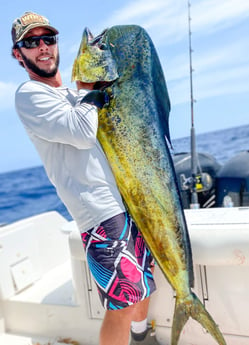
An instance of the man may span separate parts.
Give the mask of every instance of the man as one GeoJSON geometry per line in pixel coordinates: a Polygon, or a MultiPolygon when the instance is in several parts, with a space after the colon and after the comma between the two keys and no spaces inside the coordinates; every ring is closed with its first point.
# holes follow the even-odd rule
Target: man
{"type": "Polygon", "coordinates": [[[31,140],[35,146],[42,160],[48,176],[55,187],[59,196],[75,220],[80,231],[84,247],[87,253],[89,266],[97,285],[101,301],[106,310],[100,333],[100,345],[127,345],[129,341],[130,327],[132,336],[131,345],[158,345],[153,328],[147,328],[147,314],[150,294],[156,289],[151,271],[152,259],[141,237],[124,206],[109,165],[96,137],[98,125],[98,117],[96,108],[87,104],[80,104],[82,97],[95,85],[77,82],[78,91],[70,89],[63,85],[58,67],[59,63],[59,53],[57,41],[58,32],[45,17],[31,12],[27,12],[15,20],[12,26],[12,37],[13,45],[12,54],[25,69],[29,76],[29,80],[20,85],[16,92],[15,102],[17,112],[31,140]],[[103,271],[108,279],[103,279],[103,271]]]}

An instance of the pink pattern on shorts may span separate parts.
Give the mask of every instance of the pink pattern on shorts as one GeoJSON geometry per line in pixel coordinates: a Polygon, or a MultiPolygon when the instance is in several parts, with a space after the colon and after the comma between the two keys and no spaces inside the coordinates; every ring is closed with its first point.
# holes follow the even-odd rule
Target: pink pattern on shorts
{"type": "Polygon", "coordinates": [[[139,272],[136,266],[129,260],[126,257],[122,257],[120,262],[120,266],[123,274],[126,278],[135,283],[139,282],[141,279],[141,272],[139,272]]]}

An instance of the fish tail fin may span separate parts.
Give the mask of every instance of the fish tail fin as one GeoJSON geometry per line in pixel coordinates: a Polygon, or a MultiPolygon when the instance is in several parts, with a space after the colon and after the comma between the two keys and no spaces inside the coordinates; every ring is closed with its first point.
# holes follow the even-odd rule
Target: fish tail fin
{"type": "Polygon", "coordinates": [[[188,320],[190,316],[190,312],[186,312],[186,308],[185,303],[179,302],[178,298],[176,296],[176,301],[174,314],[172,327],[171,336],[171,345],[177,345],[180,337],[181,332],[184,326],[188,320]]]}
{"type": "Polygon", "coordinates": [[[198,298],[193,292],[190,297],[185,300],[181,300],[179,301],[176,297],[176,302],[173,323],[171,337],[171,345],[177,345],[182,330],[187,321],[191,317],[201,324],[203,328],[205,328],[210,334],[216,340],[219,345],[226,345],[224,338],[218,327],[211,316],[207,311],[204,306],[198,298]]]}

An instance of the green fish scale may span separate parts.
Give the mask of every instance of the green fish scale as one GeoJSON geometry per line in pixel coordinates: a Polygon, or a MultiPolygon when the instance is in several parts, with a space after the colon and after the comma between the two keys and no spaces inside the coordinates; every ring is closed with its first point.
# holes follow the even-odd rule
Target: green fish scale
{"type": "Polygon", "coordinates": [[[107,111],[111,112],[113,121],[107,121],[106,110],[99,111],[99,117],[100,129],[98,133],[98,137],[109,159],[121,193],[125,200],[132,215],[139,227],[150,249],[164,272],[168,269],[166,276],[174,287],[179,289],[179,285],[175,278],[184,271],[186,276],[185,281],[186,285],[180,288],[185,296],[188,289],[188,269],[185,265],[186,261],[186,255],[179,226],[175,214],[180,205],[174,200],[178,198],[177,192],[172,199],[172,187],[175,183],[175,176],[171,174],[172,168],[171,163],[168,159],[169,153],[166,148],[164,134],[158,125],[157,112],[157,106],[153,89],[152,77],[147,68],[152,60],[151,45],[143,45],[141,55],[141,47],[138,43],[144,33],[139,28],[138,32],[133,28],[132,35],[128,33],[120,35],[119,27],[116,33],[113,29],[107,31],[108,37],[106,41],[111,42],[112,56],[117,56],[116,60],[119,79],[113,84],[112,91],[114,99],[107,111]],[[175,253],[179,253],[176,262],[171,258],[176,257],[175,253]],[[120,120],[117,124],[116,117],[120,120]],[[154,218],[150,216],[153,212],[154,218]]]}
{"type": "Polygon", "coordinates": [[[176,179],[172,168],[173,164],[165,140],[165,134],[169,139],[168,120],[170,105],[166,86],[160,64],[152,42],[146,32],[140,26],[116,26],[106,31],[100,41],[110,50],[102,50],[95,46],[86,43],[86,37],[83,37],[78,56],[74,63],[73,80],[78,79],[84,81],[106,81],[111,79],[116,72],[119,77],[111,86],[112,98],[109,107],[99,110],[99,121],[98,138],[107,156],[115,176],[118,186],[132,216],[143,235],[147,244],[162,270],[174,289],[185,296],[192,281],[192,262],[191,251],[183,217],[179,211],[181,207],[178,193],[175,187],[176,179]],[[109,66],[110,75],[106,75],[105,62],[105,53],[109,66]],[[83,75],[80,71],[84,71],[83,75]]]}
{"type": "MultiPolygon", "coordinates": [[[[113,61],[109,61],[111,69],[116,70],[119,77],[106,91],[113,93],[108,107],[99,110],[99,121],[98,138],[104,150],[112,168],[119,189],[131,215],[135,221],[152,253],[165,276],[176,291],[176,302],[172,330],[171,345],[177,345],[180,334],[184,325],[190,316],[202,324],[212,335],[220,345],[225,345],[225,340],[213,320],[197,297],[191,292],[190,287],[193,283],[193,273],[191,247],[178,189],[173,165],[170,153],[166,144],[165,135],[170,142],[168,123],[168,118],[170,106],[167,90],[162,70],[152,42],[146,32],[138,26],[115,26],[105,32],[101,40],[110,49],[113,61]]],[[[78,56],[74,65],[85,62],[78,56]]],[[[106,81],[106,76],[103,69],[102,81],[106,81]]],[[[94,79],[93,70],[88,73],[94,79]]],[[[73,77],[83,78],[77,74],[73,77]]],[[[95,73],[99,81],[99,74],[95,73]]],[[[102,70],[97,68],[94,72],[102,70]]]]}

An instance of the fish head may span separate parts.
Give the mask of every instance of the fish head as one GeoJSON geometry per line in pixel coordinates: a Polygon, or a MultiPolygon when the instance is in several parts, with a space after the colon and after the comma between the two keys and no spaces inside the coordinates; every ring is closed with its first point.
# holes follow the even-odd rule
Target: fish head
{"type": "Polygon", "coordinates": [[[111,82],[117,79],[118,75],[116,63],[112,56],[109,44],[106,42],[105,35],[108,30],[105,30],[99,35],[94,38],[94,37],[88,28],[85,28],[83,33],[82,38],[77,56],[74,62],[72,73],[72,81],[76,81],[76,80],[88,83],[97,82],[111,82]]]}

